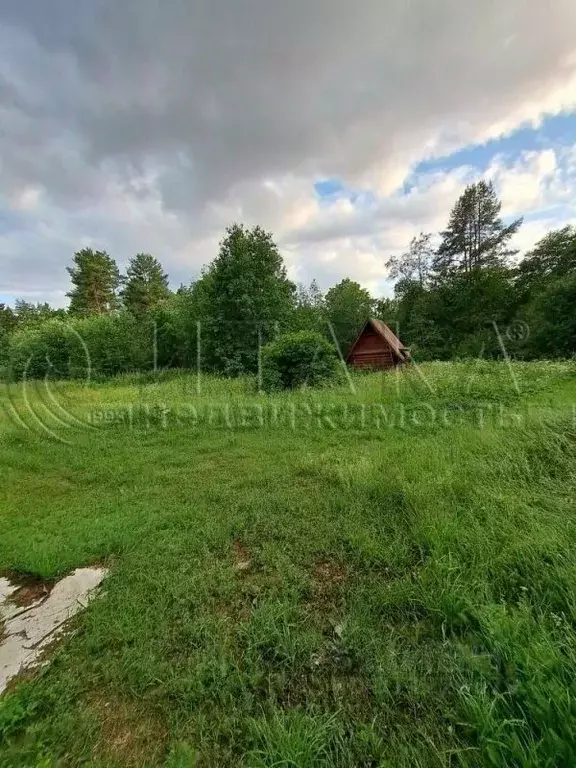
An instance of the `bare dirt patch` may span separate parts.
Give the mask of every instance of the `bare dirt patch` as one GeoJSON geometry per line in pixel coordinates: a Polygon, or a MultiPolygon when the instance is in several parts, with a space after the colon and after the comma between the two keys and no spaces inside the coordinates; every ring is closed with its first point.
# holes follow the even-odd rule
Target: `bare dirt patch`
{"type": "Polygon", "coordinates": [[[43,580],[36,576],[28,574],[22,574],[11,571],[5,571],[0,574],[8,580],[17,589],[7,597],[7,602],[22,608],[26,608],[38,602],[47,598],[50,594],[55,584],[55,580],[43,580]]]}
{"type": "Polygon", "coordinates": [[[313,563],[310,569],[310,583],[309,590],[304,600],[304,607],[311,620],[317,625],[328,638],[332,637],[334,630],[341,622],[344,606],[344,591],[351,577],[349,567],[337,558],[324,557],[313,563]]]}
{"type": "Polygon", "coordinates": [[[107,763],[111,762],[125,766],[139,768],[144,765],[158,765],[162,764],[168,738],[168,729],[159,714],[146,706],[144,702],[132,700],[112,694],[107,695],[99,694],[91,697],[90,708],[96,714],[100,728],[99,737],[93,749],[93,757],[95,761],[107,763]]]}
{"type": "Polygon", "coordinates": [[[252,564],[252,556],[245,546],[239,540],[235,540],[233,544],[233,552],[235,567],[237,571],[246,571],[250,569],[252,564]]]}
{"type": "Polygon", "coordinates": [[[312,569],[314,588],[318,591],[323,592],[330,591],[336,588],[347,580],[349,574],[347,566],[337,561],[328,559],[324,559],[316,562],[312,569]]]}
{"type": "Polygon", "coordinates": [[[311,570],[311,591],[308,603],[314,610],[321,613],[328,611],[329,607],[340,601],[342,591],[350,576],[348,567],[343,563],[335,559],[324,558],[315,562],[311,570]]]}

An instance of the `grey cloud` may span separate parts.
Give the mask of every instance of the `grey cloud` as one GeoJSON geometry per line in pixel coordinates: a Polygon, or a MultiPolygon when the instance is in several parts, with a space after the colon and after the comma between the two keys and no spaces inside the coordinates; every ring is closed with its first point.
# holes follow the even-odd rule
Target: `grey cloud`
{"type": "MultiPolygon", "coordinates": [[[[167,253],[184,253],[188,242],[212,237],[220,220],[213,209],[248,209],[258,216],[262,181],[292,175],[312,181],[318,175],[340,175],[352,181],[426,154],[426,146],[449,136],[455,143],[471,139],[527,102],[542,99],[573,72],[568,61],[576,46],[573,34],[576,10],[572,0],[538,3],[516,0],[478,4],[472,0],[408,1],[295,0],[291,2],[208,0],[57,0],[0,4],[0,151],[3,191],[7,198],[33,185],[42,188],[53,217],[64,230],[59,239],[67,243],[78,234],[110,241],[111,250],[129,248],[150,231],[126,233],[129,223],[119,224],[112,210],[106,222],[106,200],[113,183],[131,205],[159,198],[163,212],[177,215],[179,223],[166,225],[167,253]]],[[[264,223],[282,221],[282,199],[262,204],[264,223]]],[[[347,233],[345,222],[307,236],[321,239],[347,233]]],[[[0,260],[24,258],[15,237],[0,260]]],[[[368,213],[360,234],[371,227],[368,213]]]]}

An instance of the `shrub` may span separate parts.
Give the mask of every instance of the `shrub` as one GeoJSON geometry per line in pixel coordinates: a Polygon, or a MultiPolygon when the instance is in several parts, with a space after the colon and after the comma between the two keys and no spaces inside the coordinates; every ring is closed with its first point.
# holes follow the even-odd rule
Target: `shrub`
{"type": "MultiPolygon", "coordinates": [[[[19,329],[10,338],[7,353],[7,367],[12,377],[18,380],[25,376],[30,379],[43,378],[47,375],[57,378],[84,378],[90,374],[98,378],[131,372],[151,370],[154,364],[154,322],[152,318],[139,320],[126,311],[115,314],[98,315],[66,321],[50,320],[37,327],[19,329]]],[[[170,331],[157,323],[158,328],[157,339],[159,348],[156,361],[158,365],[174,364],[174,360],[163,360],[162,355],[169,340],[174,347],[177,342],[166,338],[170,331]]]]}
{"type": "Polygon", "coordinates": [[[262,352],[262,385],[266,391],[295,388],[303,386],[315,386],[323,384],[335,378],[337,370],[337,358],[336,351],[322,335],[306,331],[281,335],[277,340],[264,346],[262,352]]]}
{"type": "Polygon", "coordinates": [[[525,346],[532,357],[541,357],[545,355],[551,357],[573,357],[576,353],[576,314],[574,310],[576,299],[576,273],[550,282],[537,297],[529,308],[527,315],[528,325],[530,332],[525,341],[525,346]]]}
{"type": "Polygon", "coordinates": [[[28,378],[44,378],[47,374],[57,378],[67,377],[69,373],[69,339],[70,333],[68,325],[60,320],[50,320],[36,328],[26,328],[15,332],[10,340],[8,355],[9,368],[13,377],[17,379],[28,378]]]}
{"type": "Polygon", "coordinates": [[[117,314],[97,315],[74,321],[71,326],[70,337],[70,372],[73,377],[85,377],[89,372],[96,377],[109,376],[152,368],[153,362],[152,323],[138,321],[134,316],[127,312],[122,312],[117,314]]]}
{"type": "Polygon", "coordinates": [[[0,329],[0,368],[6,366],[9,362],[9,357],[10,337],[8,332],[1,328],[0,329]]]}
{"type": "Polygon", "coordinates": [[[188,324],[187,319],[178,304],[179,296],[170,303],[166,302],[152,311],[150,322],[156,326],[157,367],[162,368],[176,367],[181,368],[196,362],[197,329],[194,324],[188,324]]]}

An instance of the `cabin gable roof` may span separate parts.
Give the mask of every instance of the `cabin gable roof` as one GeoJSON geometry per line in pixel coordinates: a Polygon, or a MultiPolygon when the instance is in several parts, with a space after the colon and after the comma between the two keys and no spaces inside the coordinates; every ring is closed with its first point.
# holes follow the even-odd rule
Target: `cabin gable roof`
{"type": "Polygon", "coordinates": [[[409,351],[387,325],[377,318],[369,318],[364,325],[358,336],[347,354],[346,361],[348,362],[352,356],[357,345],[366,332],[368,328],[372,328],[375,333],[384,340],[391,349],[396,358],[401,362],[406,362],[409,358],[409,351]]]}

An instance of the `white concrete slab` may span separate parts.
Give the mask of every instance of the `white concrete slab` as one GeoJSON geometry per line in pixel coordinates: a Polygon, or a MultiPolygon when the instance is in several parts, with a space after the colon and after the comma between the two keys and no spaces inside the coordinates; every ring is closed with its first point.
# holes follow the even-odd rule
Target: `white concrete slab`
{"type": "Polygon", "coordinates": [[[22,671],[35,665],[45,649],[65,628],[67,621],[85,607],[107,574],[107,570],[103,568],[80,568],[54,585],[50,593],[27,606],[17,606],[9,600],[20,587],[4,577],[0,578],[0,618],[4,623],[4,632],[0,646],[0,694],[4,691],[10,680],[22,671]]]}

